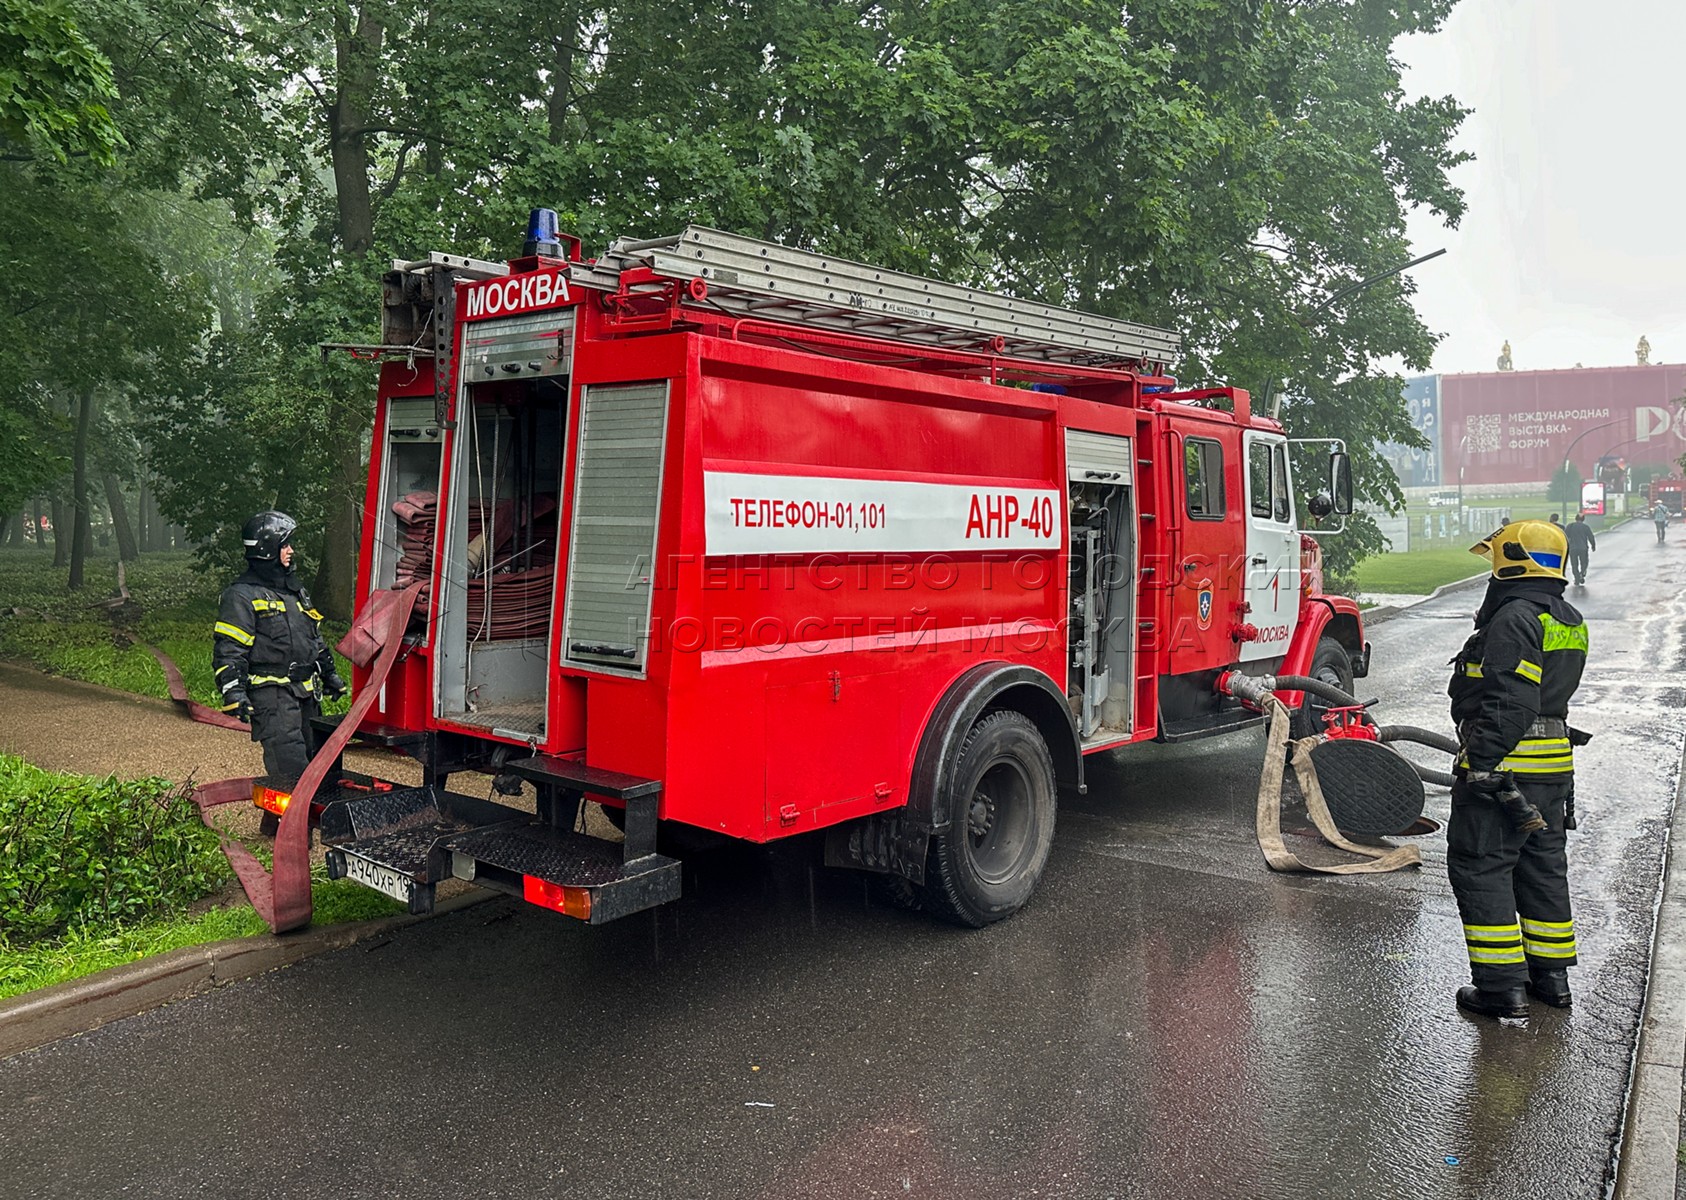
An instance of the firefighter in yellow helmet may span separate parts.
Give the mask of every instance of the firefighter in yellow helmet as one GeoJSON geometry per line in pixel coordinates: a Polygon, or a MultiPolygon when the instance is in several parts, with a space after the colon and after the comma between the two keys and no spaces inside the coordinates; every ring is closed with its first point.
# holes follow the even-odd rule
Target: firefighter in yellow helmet
{"type": "Polygon", "coordinates": [[[1471,549],[1491,562],[1492,576],[1472,634],[1456,658],[1448,691],[1460,741],[1448,831],[1448,872],[1459,906],[1474,985],[1458,989],[1458,1007],[1489,1017],[1527,1017],[1528,997],[1561,1009],[1572,1004],[1566,970],[1577,962],[1567,874],[1566,829],[1574,827],[1573,757],[1567,707],[1582,677],[1589,642],[1583,616],[1564,600],[1567,541],[1562,527],[1538,520],[1511,522],[1471,549]]]}

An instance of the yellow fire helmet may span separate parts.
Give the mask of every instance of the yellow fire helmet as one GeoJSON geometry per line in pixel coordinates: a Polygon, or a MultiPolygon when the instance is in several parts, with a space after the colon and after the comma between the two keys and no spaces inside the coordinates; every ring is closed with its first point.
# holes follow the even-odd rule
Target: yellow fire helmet
{"type": "Polygon", "coordinates": [[[1564,566],[1567,550],[1567,538],[1562,528],[1552,523],[1538,520],[1522,520],[1508,524],[1471,548],[1471,552],[1489,560],[1494,578],[1508,580],[1530,577],[1564,579],[1564,566]]]}

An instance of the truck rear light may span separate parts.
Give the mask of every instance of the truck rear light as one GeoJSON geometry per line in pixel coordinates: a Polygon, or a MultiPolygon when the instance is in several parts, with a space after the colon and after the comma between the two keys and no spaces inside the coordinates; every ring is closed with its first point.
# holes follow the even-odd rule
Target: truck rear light
{"type": "Polygon", "coordinates": [[[289,792],[276,789],[260,784],[253,784],[253,801],[254,805],[274,815],[279,816],[284,814],[292,798],[289,792]]]}
{"type": "Polygon", "coordinates": [[[555,884],[530,875],[523,875],[523,898],[529,902],[578,919],[590,921],[592,898],[590,889],[555,884]]]}

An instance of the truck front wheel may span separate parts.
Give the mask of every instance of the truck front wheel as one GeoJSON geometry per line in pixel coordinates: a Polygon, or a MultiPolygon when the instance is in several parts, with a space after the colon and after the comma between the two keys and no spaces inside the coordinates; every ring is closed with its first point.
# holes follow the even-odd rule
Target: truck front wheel
{"type": "MultiPolygon", "coordinates": [[[[1350,657],[1344,646],[1333,637],[1322,637],[1319,642],[1308,676],[1337,687],[1350,695],[1355,684],[1350,657]]],[[[1290,731],[1295,738],[1315,736],[1324,732],[1323,716],[1333,705],[1325,698],[1305,693],[1300,707],[1292,713],[1290,731]]]]}
{"type": "Polygon", "coordinates": [[[925,891],[925,904],[934,914],[967,926],[980,927],[1012,915],[1029,899],[1047,862],[1055,826],[1056,810],[1055,778],[1051,754],[1033,721],[1014,710],[985,713],[974,725],[958,752],[950,801],[950,829],[932,838],[925,891]]]}

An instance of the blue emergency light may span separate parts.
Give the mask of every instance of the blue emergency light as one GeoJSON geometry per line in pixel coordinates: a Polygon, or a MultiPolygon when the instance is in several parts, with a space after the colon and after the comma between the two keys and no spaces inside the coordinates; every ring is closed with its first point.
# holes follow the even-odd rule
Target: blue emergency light
{"type": "Polygon", "coordinates": [[[522,252],[524,257],[535,256],[562,257],[562,249],[558,236],[558,216],[555,210],[544,208],[530,209],[528,229],[522,252]]]}

